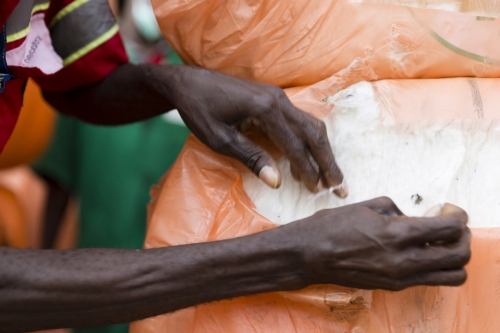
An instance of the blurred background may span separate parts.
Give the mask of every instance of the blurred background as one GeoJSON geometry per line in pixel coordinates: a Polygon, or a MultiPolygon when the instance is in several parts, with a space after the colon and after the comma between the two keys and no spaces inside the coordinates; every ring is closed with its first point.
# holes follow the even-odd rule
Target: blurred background
{"type": "MultiPolygon", "coordinates": [[[[146,229],[146,209],[151,185],[157,184],[160,178],[175,160],[189,133],[176,111],[136,124],[112,127],[105,127],[86,124],[72,118],[57,114],[44,102],[39,89],[33,81],[29,81],[24,98],[24,105],[13,135],[0,156],[0,245],[25,248],[69,248],[104,247],[138,249],[142,247],[146,229]]],[[[149,0],[109,0],[109,4],[117,18],[130,61],[134,63],[181,64],[181,60],[163,38],[158,28],[149,0]]],[[[117,325],[108,327],[73,330],[77,333],[128,333],[128,325],[117,325]]]]}

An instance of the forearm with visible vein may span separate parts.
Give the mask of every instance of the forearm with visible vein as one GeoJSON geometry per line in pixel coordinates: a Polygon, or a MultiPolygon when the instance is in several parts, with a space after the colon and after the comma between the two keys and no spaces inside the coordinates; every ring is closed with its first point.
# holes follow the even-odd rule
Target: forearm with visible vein
{"type": "Polygon", "coordinates": [[[276,243],[275,230],[225,241],[195,244],[147,250],[85,249],[69,250],[33,250],[0,248],[0,332],[21,332],[64,327],[88,327],[128,322],[184,308],[202,303],[245,295],[280,290],[296,289],[305,286],[298,253],[292,246],[276,243]]]}

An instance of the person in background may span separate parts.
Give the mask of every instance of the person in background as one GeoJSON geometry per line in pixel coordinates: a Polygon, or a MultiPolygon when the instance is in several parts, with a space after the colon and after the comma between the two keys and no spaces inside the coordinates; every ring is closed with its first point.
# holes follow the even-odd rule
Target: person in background
{"type": "MultiPolygon", "coordinates": [[[[143,250],[110,249],[41,250],[0,248],[0,332],[21,332],[64,327],[91,327],[124,323],[212,301],[274,291],[298,290],[310,285],[330,283],[356,288],[400,290],[413,285],[461,285],[466,279],[465,264],[470,260],[470,231],[467,227],[468,214],[456,206],[445,205],[439,217],[411,218],[404,215],[389,198],[384,197],[335,209],[325,210],[302,220],[251,235],[227,240],[143,250]]],[[[106,0],[2,0],[0,7],[0,24],[2,31],[0,42],[0,147],[4,146],[13,130],[22,102],[23,91],[27,78],[34,78],[41,88],[47,101],[60,112],[90,123],[105,125],[122,125],[146,120],[174,109],[178,110],[187,126],[199,140],[215,151],[238,160],[269,186],[276,188],[282,184],[280,172],[271,154],[244,136],[244,130],[253,127],[264,133],[288,157],[294,177],[312,192],[336,188],[335,194],[345,199],[349,192],[332,153],[324,123],[296,108],[279,87],[236,78],[210,70],[191,66],[128,63],[117,25],[106,0]]]]}

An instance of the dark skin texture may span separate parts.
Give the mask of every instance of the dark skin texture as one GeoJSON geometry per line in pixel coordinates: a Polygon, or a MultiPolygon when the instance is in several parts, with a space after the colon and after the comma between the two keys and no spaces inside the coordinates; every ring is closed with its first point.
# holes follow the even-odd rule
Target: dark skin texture
{"type": "Polygon", "coordinates": [[[1,249],[0,273],[0,332],[16,332],[63,327],[85,327],[127,322],[207,302],[257,293],[300,289],[312,284],[332,283],[357,288],[399,290],[415,285],[461,285],[467,277],[464,268],[470,257],[470,231],[466,226],[467,214],[459,208],[449,205],[440,217],[412,219],[403,215],[389,198],[379,198],[367,202],[319,212],[311,217],[271,230],[244,237],[221,241],[146,250],[85,249],[68,251],[1,249]]]}
{"type": "MultiPolygon", "coordinates": [[[[127,322],[212,301],[264,292],[294,290],[318,283],[330,283],[357,288],[399,290],[415,285],[461,285],[467,277],[464,268],[470,257],[470,232],[466,225],[468,215],[458,207],[446,206],[441,216],[432,218],[410,218],[403,215],[389,198],[379,198],[371,201],[320,212],[308,218],[250,236],[222,241],[146,250],[84,249],[64,251],[50,250],[27,250],[0,248],[0,332],[20,332],[63,327],[87,327],[127,322]]],[[[268,153],[252,143],[241,133],[250,127],[256,127],[269,136],[291,161],[293,174],[312,191],[341,184],[343,177],[336,165],[326,135],[324,124],[294,107],[279,88],[233,78],[212,71],[190,67],[141,65],[122,65],[99,84],[64,94],[45,93],[46,99],[59,110],[88,122],[107,125],[120,124],[143,120],[176,107],[195,135],[212,149],[240,160],[272,187],[279,187],[280,179],[275,162],[268,153]]],[[[346,197],[348,189],[340,188],[335,194],[346,197]]]]}
{"type": "MultiPolygon", "coordinates": [[[[267,152],[248,139],[241,133],[250,128],[257,128],[269,137],[291,162],[291,166],[294,176],[305,184],[310,191],[315,192],[325,187],[332,187],[342,183],[343,175],[337,166],[328,140],[324,123],[294,107],[281,89],[274,86],[239,79],[208,70],[194,67],[184,66],[132,65],[122,65],[99,84],[64,94],[44,93],[44,97],[59,111],[75,116],[86,122],[107,125],[124,124],[142,120],[162,114],[176,107],[188,127],[198,138],[215,151],[238,159],[269,185],[276,188],[281,185],[281,176],[275,162],[267,152]],[[265,166],[271,167],[267,171],[261,172],[265,166]],[[311,156],[316,163],[311,162],[311,156]]],[[[335,192],[338,196],[346,196],[348,191],[340,189],[335,192]]]]}

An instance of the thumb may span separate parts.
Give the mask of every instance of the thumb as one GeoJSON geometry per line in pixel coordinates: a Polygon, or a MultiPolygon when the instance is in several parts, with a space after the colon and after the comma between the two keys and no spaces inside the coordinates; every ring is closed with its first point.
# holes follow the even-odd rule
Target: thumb
{"type": "Polygon", "coordinates": [[[462,209],[459,207],[452,204],[447,203],[443,204],[439,204],[430,208],[423,216],[426,217],[449,216],[455,216],[459,218],[459,219],[463,221],[464,225],[466,225],[468,221],[468,216],[466,212],[462,209]]]}
{"type": "Polygon", "coordinates": [[[233,143],[225,147],[225,151],[220,152],[237,159],[244,164],[265,183],[272,188],[280,188],[282,179],[280,171],[276,162],[267,151],[257,145],[241,133],[235,130],[230,130],[230,133],[226,133],[233,138],[229,142],[233,143]]]}
{"type": "Polygon", "coordinates": [[[276,164],[272,158],[271,159],[273,165],[274,163],[274,166],[265,165],[265,166],[261,168],[257,176],[269,186],[273,188],[279,188],[281,185],[281,175],[278,168],[277,168],[276,164]]]}
{"type": "Polygon", "coordinates": [[[466,226],[468,222],[468,215],[464,210],[457,206],[447,203],[445,203],[441,211],[440,216],[453,216],[458,218],[462,221],[464,226],[466,226]]]}

